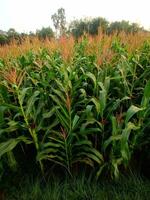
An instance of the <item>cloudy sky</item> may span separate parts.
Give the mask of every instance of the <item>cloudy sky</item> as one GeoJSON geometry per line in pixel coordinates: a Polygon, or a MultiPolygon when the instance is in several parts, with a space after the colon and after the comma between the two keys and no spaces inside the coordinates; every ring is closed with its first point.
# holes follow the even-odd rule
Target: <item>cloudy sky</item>
{"type": "Polygon", "coordinates": [[[4,30],[6,31],[10,28],[14,28],[20,32],[24,32],[35,31],[35,30],[43,27],[52,26],[51,15],[56,12],[58,8],[63,7],[66,12],[66,17],[68,22],[73,19],[81,18],[86,17],[95,17],[100,16],[105,18],[110,21],[115,21],[125,19],[123,20],[128,20],[132,22],[136,22],[148,29],[150,29],[150,10],[149,12],[150,4],[150,0],[0,0],[0,30],[4,30]]]}

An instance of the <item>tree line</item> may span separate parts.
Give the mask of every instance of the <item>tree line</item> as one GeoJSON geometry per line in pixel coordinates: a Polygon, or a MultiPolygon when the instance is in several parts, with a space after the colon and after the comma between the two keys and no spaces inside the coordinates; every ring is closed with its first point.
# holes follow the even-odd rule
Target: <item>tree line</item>
{"type": "Polygon", "coordinates": [[[101,32],[107,34],[111,34],[115,32],[120,33],[118,32],[132,33],[136,33],[140,31],[147,31],[137,23],[131,23],[128,21],[123,20],[121,21],[110,22],[104,18],[100,17],[92,18],[87,18],[76,20],[71,21],[69,25],[67,25],[67,23],[65,13],[65,9],[63,8],[59,8],[56,13],[54,13],[51,17],[55,30],[54,30],[50,27],[44,27],[41,29],[36,31],[35,33],[31,32],[27,34],[28,33],[19,33],[14,29],[12,28],[7,31],[8,32],[0,31],[0,45],[8,44],[13,40],[15,39],[18,43],[18,44],[27,36],[32,37],[37,36],[38,38],[43,40],[43,39],[56,37],[57,38],[63,35],[72,35],[76,38],[80,37],[85,33],[92,35],[96,35],[101,32]]]}

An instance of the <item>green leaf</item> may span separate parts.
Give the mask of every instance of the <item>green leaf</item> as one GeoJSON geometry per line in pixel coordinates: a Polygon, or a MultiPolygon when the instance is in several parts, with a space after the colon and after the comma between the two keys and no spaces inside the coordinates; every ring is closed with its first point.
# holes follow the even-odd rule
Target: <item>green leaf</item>
{"type": "Polygon", "coordinates": [[[108,93],[110,86],[110,77],[106,77],[104,83],[105,90],[108,92],[106,93],[108,93]]]}
{"type": "Polygon", "coordinates": [[[77,157],[81,157],[82,159],[82,157],[86,158],[90,158],[91,159],[97,163],[100,164],[102,164],[102,160],[92,153],[88,152],[81,152],[83,151],[76,153],[75,157],[76,156],[77,157]]]}
{"type": "Polygon", "coordinates": [[[106,90],[102,90],[101,92],[100,90],[100,103],[101,107],[100,105],[101,111],[101,117],[103,117],[103,113],[106,106],[107,96],[106,90]]]}
{"type": "Polygon", "coordinates": [[[56,95],[50,95],[50,96],[55,103],[57,104],[57,108],[56,111],[60,110],[59,109],[59,107],[64,116],[65,117],[69,119],[68,111],[66,110],[64,104],[61,103],[63,102],[59,99],[58,99],[56,95]]]}
{"type": "Polygon", "coordinates": [[[129,122],[126,127],[123,131],[121,137],[121,151],[122,157],[125,162],[128,162],[130,159],[131,152],[129,148],[129,138],[131,131],[132,130],[136,130],[140,128],[136,126],[132,123],[130,122],[129,122]]]}
{"type": "Polygon", "coordinates": [[[26,94],[29,89],[31,89],[31,87],[27,87],[29,88],[24,88],[20,91],[19,92],[19,96],[21,105],[23,105],[24,99],[26,94]]]}
{"type": "Polygon", "coordinates": [[[4,123],[4,113],[7,108],[6,106],[0,106],[0,125],[3,121],[4,123]]]}
{"type": "Polygon", "coordinates": [[[92,146],[92,145],[91,141],[87,140],[82,140],[84,141],[80,141],[76,142],[73,146],[75,147],[78,146],[89,145],[87,146],[92,146]]]}
{"type": "Polygon", "coordinates": [[[115,134],[116,136],[119,130],[117,126],[117,121],[115,116],[113,116],[111,117],[112,125],[112,133],[113,137],[115,134]]]}
{"type": "Polygon", "coordinates": [[[149,98],[150,98],[150,79],[145,86],[144,91],[144,97],[149,98]]]}
{"type": "Polygon", "coordinates": [[[49,112],[43,113],[43,117],[44,119],[52,117],[55,113],[56,112],[56,108],[59,108],[55,106],[55,107],[52,108],[49,112]]]}
{"type": "Polygon", "coordinates": [[[7,123],[8,127],[6,128],[1,128],[0,130],[0,134],[5,133],[10,133],[16,131],[18,129],[19,123],[15,121],[11,120],[7,123]]]}
{"type": "Polygon", "coordinates": [[[96,88],[96,85],[97,83],[95,75],[90,72],[88,72],[87,71],[86,76],[91,79],[94,84],[94,88],[96,88]]]}
{"type": "Polygon", "coordinates": [[[112,161],[112,165],[114,169],[112,170],[115,172],[113,172],[116,179],[119,177],[119,168],[118,168],[120,164],[121,166],[122,160],[122,158],[117,158],[119,159],[113,159],[112,161]]]}
{"type": "Polygon", "coordinates": [[[58,143],[50,142],[46,142],[48,143],[44,143],[43,146],[45,148],[51,148],[49,147],[56,148],[64,148],[64,142],[62,145],[62,142],[56,142],[58,143]]]}
{"type": "Polygon", "coordinates": [[[57,94],[57,98],[58,96],[61,100],[61,102],[65,103],[66,102],[66,98],[63,96],[65,96],[64,92],[62,92],[56,89],[52,89],[52,90],[55,94],[56,96],[57,94]]]}
{"type": "Polygon", "coordinates": [[[80,118],[78,115],[75,115],[72,123],[72,129],[75,129],[76,125],[77,125],[80,118]]]}
{"type": "Polygon", "coordinates": [[[97,114],[99,114],[101,110],[101,108],[100,101],[102,100],[99,100],[94,97],[92,98],[91,99],[91,100],[94,104],[96,108],[97,114]]]}
{"type": "Polygon", "coordinates": [[[141,102],[141,106],[145,108],[148,106],[150,99],[150,79],[145,86],[144,91],[143,97],[141,102]]]}
{"type": "Polygon", "coordinates": [[[133,105],[131,105],[129,109],[127,110],[125,122],[126,125],[133,116],[134,115],[138,112],[143,110],[143,108],[140,108],[133,105]]]}
{"type": "Polygon", "coordinates": [[[41,93],[39,91],[35,91],[31,97],[29,99],[27,103],[27,108],[25,113],[27,117],[31,112],[32,110],[34,105],[38,98],[36,97],[41,93]]]}
{"type": "Polygon", "coordinates": [[[96,178],[100,178],[99,177],[102,173],[102,172],[105,168],[105,166],[106,168],[108,164],[106,163],[101,166],[100,167],[96,174],[96,178]]]}
{"type": "Polygon", "coordinates": [[[121,140],[121,137],[123,136],[119,135],[115,135],[111,136],[105,141],[103,147],[105,151],[106,149],[112,142],[116,141],[121,140]]]}
{"type": "Polygon", "coordinates": [[[0,157],[4,155],[6,153],[11,151],[15,148],[17,144],[21,142],[25,142],[25,143],[29,144],[32,142],[30,141],[26,138],[27,137],[21,136],[20,137],[12,139],[9,139],[5,142],[0,143],[0,157]]]}

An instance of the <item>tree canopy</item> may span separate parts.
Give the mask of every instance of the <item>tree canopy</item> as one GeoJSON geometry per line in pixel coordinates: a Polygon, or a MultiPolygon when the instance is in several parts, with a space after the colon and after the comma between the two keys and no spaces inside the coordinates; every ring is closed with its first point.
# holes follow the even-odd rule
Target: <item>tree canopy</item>
{"type": "Polygon", "coordinates": [[[49,27],[44,28],[44,26],[41,30],[37,30],[36,33],[37,36],[41,39],[51,38],[54,37],[54,33],[52,29],[49,27]]]}
{"type": "Polygon", "coordinates": [[[63,8],[59,8],[56,13],[54,13],[51,17],[52,20],[56,31],[56,36],[60,36],[64,34],[65,34],[66,28],[66,22],[65,9],[63,8]]]}

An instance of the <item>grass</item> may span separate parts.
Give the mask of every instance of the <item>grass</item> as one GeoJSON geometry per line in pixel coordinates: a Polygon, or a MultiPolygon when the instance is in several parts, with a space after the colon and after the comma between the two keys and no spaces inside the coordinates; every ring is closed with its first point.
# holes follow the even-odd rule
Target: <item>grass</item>
{"type": "Polygon", "coordinates": [[[110,181],[102,180],[96,181],[86,177],[82,175],[82,176],[75,177],[71,179],[66,179],[61,181],[57,178],[55,176],[50,178],[48,181],[44,182],[37,178],[36,180],[27,178],[23,179],[19,184],[14,187],[13,186],[9,188],[5,189],[5,196],[4,200],[148,200],[150,197],[150,181],[134,175],[127,177],[122,177],[116,181],[110,181]]]}

